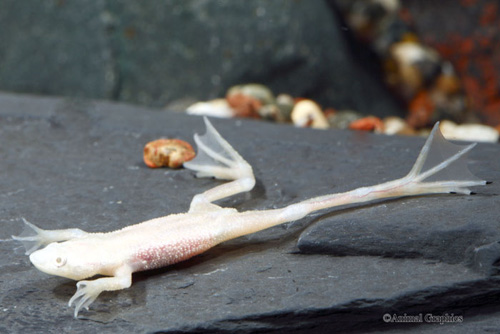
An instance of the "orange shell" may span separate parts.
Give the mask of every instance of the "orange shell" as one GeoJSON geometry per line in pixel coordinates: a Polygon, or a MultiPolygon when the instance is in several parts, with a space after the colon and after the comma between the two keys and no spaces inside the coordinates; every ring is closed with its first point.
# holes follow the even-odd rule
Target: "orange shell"
{"type": "Polygon", "coordinates": [[[148,167],[153,168],[163,167],[178,168],[185,162],[194,158],[195,154],[194,150],[190,144],[182,140],[176,139],[157,139],[146,144],[144,148],[144,154],[143,156],[144,162],[148,167]]]}

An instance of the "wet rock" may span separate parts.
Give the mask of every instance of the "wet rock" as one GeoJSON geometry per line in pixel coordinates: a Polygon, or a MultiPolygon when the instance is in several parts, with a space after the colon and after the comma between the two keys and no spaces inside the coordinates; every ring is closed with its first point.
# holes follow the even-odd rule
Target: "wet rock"
{"type": "MultiPolygon", "coordinates": [[[[105,293],[82,315],[85,319],[75,320],[67,302],[76,290],[74,281],[43,274],[32,267],[22,246],[9,239],[23,230],[21,216],[46,229],[77,227],[92,232],[113,230],[170,213],[186,212],[193,196],[222,183],[216,180],[194,178],[192,171],[148,169],[142,162],[143,143],[162,136],[192,141],[193,132],[204,133],[202,118],[118,103],[0,94],[0,139],[1,145],[0,176],[2,224],[0,231],[0,253],[0,268],[1,294],[0,331],[8,333],[33,332],[58,333],[69,331],[85,333],[150,332],[195,333],[310,332],[394,330],[398,324],[382,322],[383,314],[453,313],[463,315],[464,323],[435,326],[425,323],[404,330],[418,332],[479,332],[498,327],[497,301],[500,296],[500,278],[465,266],[464,257],[471,263],[475,249],[492,244],[500,240],[497,208],[500,182],[499,148],[497,144],[480,144],[469,153],[471,171],[494,184],[478,188],[475,196],[446,195],[426,196],[374,203],[358,208],[345,208],[316,214],[301,220],[224,243],[192,259],[168,268],[134,274],[132,286],[126,290],[105,293]],[[337,247],[338,256],[297,253],[297,240],[305,228],[324,226],[321,237],[337,247]]],[[[403,176],[410,168],[424,140],[420,138],[382,136],[351,131],[317,131],[243,119],[213,120],[214,127],[252,164],[258,181],[255,190],[217,203],[240,210],[277,208],[315,196],[343,191],[403,176]]],[[[495,263],[495,255],[478,257],[477,263],[495,263]]],[[[304,235],[298,244],[303,249],[304,235]]]]}
{"type": "Polygon", "coordinates": [[[251,82],[263,83],[275,92],[286,92],[294,96],[306,96],[325,106],[353,109],[381,116],[404,113],[380,84],[376,69],[377,65],[372,58],[357,60],[357,53],[348,46],[348,38],[336,13],[323,1],[312,2],[280,0],[272,1],[205,1],[189,0],[178,2],[99,1],[88,5],[67,1],[38,2],[29,4],[15,0],[4,0],[0,6],[3,37],[0,41],[0,49],[10,51],[0,54],[0,89],[12,91],[112,99],[159,107],[186,97],[199,101],[205,101],[224,96],[228,88],[240,83],[251,82]]]}
{"type": "Polygon", "coordinates": [[[500,240],[492,243],[480,246],[471,250],[471,264],[474,269],[487,275],[496,275],[500,274],[500,240]]]}
{"type": "MultiPolygon", "coordinates": [[[[429,198],[401,199],[354,209],[349,207],[328,215],[305,230],[298,241],[298,247],[303,253],[328,254],[339,256],[381,256],[391,258],[400,258],[425,259],[454,264],[461,264],[471,268],[480,269],[481,273],[493,273],[497,268],[495,243],[500,240],[500,232],[496,216],[489,208],[495,206],[497,194],[500,193],[500,184],[494,181],[493,184],[475,188],[476,196],[466,196],[440,195],[429,198]],[[434,201],[434,205],[430,206],[428,200],[434,201]]],[[[416,156],[417,147],[412,157],[403,158],[405,167],[396,167],[397,162],[390,157],[395,154],[401,158],[406,155],[402,146],[392,142],[391,148],[384,148],[384,157],[380,156],[376,158],[365,151],[361,153],[370,167],[365,167],[363,172],[353,172],[350,178],[351,188],[376,183],[368,180],[368,175],[377,176],[379,181],[386,181],[407,174],[416,156]],[[383,167],[375,167],[374,161],[381,162],[390,167],[390,173],[382,173],[383,167]]],[[[483,179],[492,180],[498,177],[499,163],[492,158],[499,149],[497,145],[489,144],[479,144],[469,155],[469,167],[474,174],[483,179]]],[[[397,141],[403,141],[416,138],[399,137],[397,141]]],[[[375,148],[378,143],[372,142],[375,148]]]]}

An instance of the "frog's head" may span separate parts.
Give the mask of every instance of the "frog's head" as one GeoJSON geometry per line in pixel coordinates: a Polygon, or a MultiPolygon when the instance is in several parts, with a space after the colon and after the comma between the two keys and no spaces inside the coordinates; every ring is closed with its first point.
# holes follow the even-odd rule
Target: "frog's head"
{"type": "Polygon", "coordinates": [[[94,276],[99,273],[99,260],[94,261],[93,256],[93,249],[90,245],[86,245],[80,240],[72,240],[61,243],[54,242],[43,248],[32,253],[29,257],[33,265],[39,270],[48,274],[79,280],[94,276]]]}

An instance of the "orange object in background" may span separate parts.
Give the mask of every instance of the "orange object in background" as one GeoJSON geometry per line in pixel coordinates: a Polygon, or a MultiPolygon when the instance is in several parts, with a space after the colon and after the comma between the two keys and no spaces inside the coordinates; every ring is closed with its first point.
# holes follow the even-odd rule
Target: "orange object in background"
{"type": "Polygon", "coordinates": [[[365,117],[354,121],[350,123],[349,128],[349,129],[356,130],[368,131],[372,131],[380,133],[383,132],[384,126],[384,125],[381,119],[377,117],[373,116],[368,116],[370,117],[365,117]]]}
{"type": "Polygon", "coordinates": [[[401,3],[410,14],[411,20],[423,42],[437,50],[442,57],[451,62],[462,82],[467,99],[468,108],[485,124],[496,127],[500,126],[500,42],[499,5],[498,1],[488,0],[465,0],[443,3],[438,1],[432,2],[414,0],[401,3]]]}
{"type": "Polygon", "coordinates": [[[435,108],[434,104],[430,98],[428,92],[424,90],[418,93],[410,102],[409,107],[409,113],[407,117],[407,121],[410,127],[417,128],[425,127],[430,121],[435,108]]]}

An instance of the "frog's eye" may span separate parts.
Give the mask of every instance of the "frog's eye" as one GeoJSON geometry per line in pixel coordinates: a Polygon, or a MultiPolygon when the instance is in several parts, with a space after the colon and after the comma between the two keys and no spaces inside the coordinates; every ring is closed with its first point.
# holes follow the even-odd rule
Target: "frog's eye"
{"type": "Polygon", "coordinates": [[[55,259],[55,264],[57,267],[61,267],[65,265],[67,260],[65,257],[59,256],[55,259]]]}

